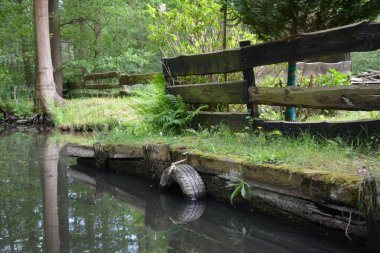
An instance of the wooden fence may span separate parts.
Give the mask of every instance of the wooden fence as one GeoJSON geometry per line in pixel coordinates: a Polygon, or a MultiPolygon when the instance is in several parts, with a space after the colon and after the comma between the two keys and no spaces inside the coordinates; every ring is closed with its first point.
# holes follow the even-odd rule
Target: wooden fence
{"type": "Polygon", "coordinates": [[[247,104],[247,113],[240,113],[202,112],[194,120],[195,124],[213,125],[222,122],[233,128],[239,128],[247,126],[247,116],[254,118],[254,127],[261,127],[272,130],[277,129],[285,132],[314,131],[327,135],[336,135],[343,131],[347,133],[370,132],[380,128],[380,120],[341,122],[337,123],[322,122],[308,123],[259,120],[258,104],[345,110],[380,110],[380,85],[366,85],[323,87],[294,87],[276,88],[256,87],[253,67],[284,62],[289,62],[341,53],[361,51],[373,51],[380,48],[380,23],[363,22],[355,24],[318,32],[298,35],[284,40],[255,45],[251,45],[246,41],[240,43],[241,48],[196,55],[184,55],[176,57],[162,59],[162,66],[168,93],[175,95],[181,95],[185,102],[191,104],[247,104]],[[243,72],[243,80],[232,82],[178,85],[177,77],[182,76],[220,74],[231,73],[243,72]]]}
{"type": "MultiPolygon", "coordinates": [[[[68,91],[73,90],[84,90],[85,92],[88,90],[99,90],[106,91],[104,94],[106,95],[110,93],[110,90],[118,90],[117,95],[125,95],[125,89],[122,87],[138,84],[146,84],[156,77],[159,73],[152,73],[142,74],[128,75],[115,71],[110,72],[98,73],[94,73],[88,74],[83,76],[82,82],[68,85],[68,91]]],[[[94,93],[98,96],[99,94],[94,93]]]]}

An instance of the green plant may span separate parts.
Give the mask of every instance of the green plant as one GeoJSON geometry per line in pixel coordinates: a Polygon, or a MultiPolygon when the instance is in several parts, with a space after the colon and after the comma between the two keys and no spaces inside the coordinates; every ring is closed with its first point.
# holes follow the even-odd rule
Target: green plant
{"type": "Polygon", "coordinates": [[[188,112],[185,104],[180,96],[174,96],[165,92],[165,84],[163,76],[157,76],[152,82],[152,88],[150,91],[136,92],[136,95],[140,96],[140,99],[136,100],[136,108],[143,118],[143,121],[151,131],[158,131],[166,133],[172,132],[175,133],[179,133],[190,127],[191,119],[201,110],[205,108],[205,106],[201,106],[195,110],[188,112]]]}
{"type": "Polygon", "coordinates": [[[232,178],[233,182],[226,187],[233,187],[235,188],[233,192],[231,193],[230,197],[230,201],[233,206],[233,202],[240,194],[242,198],[249,200],[252,198],[252,194],[253,194],[252,190],[252,186],[251,186],[242,179],[243,172],[242,174],[242,168],[240,168],[240,177],[234,177],[232,178]]]}
{"type": "Polygon", "coordinates": [[[231,187],[235,187],[235,189],[230,196],[230,201],[232,205],[233,203],[233,201],[240,195],[245,199],[249,200],[250,199],[252,195],[252,191],[251,186],[239,178],[235,178],[236,182],[228,186],[231,187]]]}
{"type": "Polygon", "coordinates": [[[318,76],[316,80],[317,84],[321,85],[322,86],[330,86],[347,85],[351,85],[350,79],[351,75],[351,73],[343,73],[334,69],[330,68],[326,75],[322,75],[318,76]]]}

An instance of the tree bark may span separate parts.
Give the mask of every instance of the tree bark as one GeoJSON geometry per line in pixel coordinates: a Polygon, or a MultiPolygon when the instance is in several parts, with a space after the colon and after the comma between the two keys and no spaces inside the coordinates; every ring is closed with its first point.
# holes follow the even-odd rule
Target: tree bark
{"type": "Polygon", "coordinates": [[[50,47],[49,22],[48,13],[48,0],[34,0],[35,16],[36,44],[37,66],[38,71],[37,76],[36,88],[35,97],[35,108],[37,112],[48,112],[49,105],[53,102],[60,104],[64,104],[64,100],[57,94],[53,74],[53,68],[50,47]]]}
{"type": "Polygon", "coordinates": [[[54,80],[56,85],[56,89],[57,93],[61,96],[63,95],[63,65],[62,60],[61,37],[60,22],[59,9],[59,5],[58,0],[49,0],[49,24],[50,32],[52,35],[50,39],[51,47],[51,51],[52,61],[54,69],[53,76],[54,74],[54,80]]]}

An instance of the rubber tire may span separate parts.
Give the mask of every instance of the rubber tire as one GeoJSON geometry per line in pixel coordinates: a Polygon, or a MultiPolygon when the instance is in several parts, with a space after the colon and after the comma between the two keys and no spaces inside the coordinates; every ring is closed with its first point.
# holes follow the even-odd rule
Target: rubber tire
{"type": "Polygon", "coordinates": [[[202,179],[198,173],[192,166],[185,164],[181,164],[176,166],[176,168],[172,170],[169,175],[170,167],[165,170],[161,177],[160,183],[161,187],[169,187],[175,181],[180,187],[185,197],[191,200],[195,200],[203,198],[206,194],[206,189],[204,183],[202,179]]]}
{"type": "Polygon", "coordinates": [[[193,201],[181,199],[168,193],[166,194],[161,194],[161,203],[164,210],[166,214],[169,218],[174,224],[180,224],[192,222],[200,218],[202,215],[206,207],[205,201],[193,201]]]}

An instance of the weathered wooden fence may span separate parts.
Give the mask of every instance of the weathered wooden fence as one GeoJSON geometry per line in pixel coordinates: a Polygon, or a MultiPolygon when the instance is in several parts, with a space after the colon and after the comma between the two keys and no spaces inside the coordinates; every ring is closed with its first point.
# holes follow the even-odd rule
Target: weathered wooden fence
{"type": "Polygon", "coordinates": [[[175,95],[181,95],[185,102],[191,104],[247,104],[247,113],[202,112],[194,120],[195,124],[213,125],[222,122],[233,128],[241,128],[247,126],[247,117],[251,116],[254,120],[254,127],[262,127],[266,129],[278,129],[285,132],[314,131],[327,135],[336,135],[343,131],[347,133],[370,132],[380,127],[380,120],[355,121],[334,123],[325,122],[303,123],[298,122],[270,121],[259,120],[258,104],[346,110],[380,110],[380,85],[366,85],[323,87],[296,87],[274,88],[256,87],[253,67],[278,63],[299,61],[304,59],[324,56],[341,53],[360,51],[373,51],[380,48],[380,23],[363,22],[355,24],[318,32],[298,35],[284,40],[255,45],[245,41],[240,43],[241,48],[204,54],[188,55],[162,59],[162,65],[168,93],[175,95]],[[220,74],[235,72],[243,72],[243,80],[231,82],[181,85],[177,85],[177,77],[182,76],[220,74]]]}
{"type": "MultiPolygon", "coordinates": [[[[68,85],[68,90],[98,90],[107,91],[103,94],[107,95],[111,90],[118,90],[118,93],[115,95],[125,95],[125,91],[124,87],[137,84],[146,84],[156,77],[159,73],[138,74],[132,75],[127,75],[116,71],[99,73],[94,73],[88,74],[83,76],[83,80],[79,83],[75,83],[68,85]]],[[[94,93],[98,96],[99,94],[94,93]]]]}

